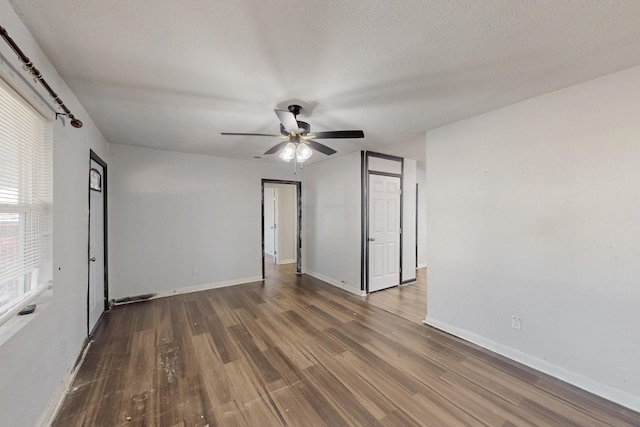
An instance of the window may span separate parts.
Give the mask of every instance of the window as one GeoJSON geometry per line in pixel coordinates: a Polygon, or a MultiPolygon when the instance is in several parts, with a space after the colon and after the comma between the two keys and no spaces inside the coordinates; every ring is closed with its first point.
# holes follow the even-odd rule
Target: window
{"type": "Polygon", "coordinates": [[[52,199],[51,182],[51,124],[3,81],[0,79],[0,320],[12,309],[22,304],[39,290],[39,286],[51,278],[52,199]]]}

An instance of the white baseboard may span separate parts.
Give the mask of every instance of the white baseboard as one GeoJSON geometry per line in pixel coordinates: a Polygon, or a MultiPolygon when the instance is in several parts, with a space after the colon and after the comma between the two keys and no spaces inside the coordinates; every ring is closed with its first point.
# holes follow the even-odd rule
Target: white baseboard
{"type": "Polygon", "coordinates": [[[640,412],[640,397],[606,385],[592,379],[566,369],[520,351],[488,339],[468,331],[427,316],[423,323],[429,325],[482,347],[537,370],[566,382],[579,388],[626,407],[638,412],[640,412]]]}
{"type": "MultiPolygon", "coordinates": [[[[152,297],[144,300],[143,301],[160,298],[184,294],[201,291],[225,287],[261,281],[264,280],[259,276],[252,277],[249,277],[232,280],[205,284],[186,287],[158,292],[152,297]]],[[[118,305],[139,302],[139,300],[135,300],[113,304],[118,305]]]]}
{"type": "Polygon", "coordinates": [[[296,263],[296,259],[289,259],[285,260],[278,260],[278,264],[280,265],[285,264],[291,264],[296,263]]]}
{"type": "Polygon", "coordinates": [[[303,272],[308,275],[323,281],[334,286],[359,296],[364,296],[367,294],[359,289],[355,289],[349,286],[342,282],[328,277],[319,273],[307,270],[303,272]]]}
{"type": "Polygon", "coordinates": [[[43,412],[37,421],[36,426],[43,427],[51,426],[58,411],[64,400],[86,356],[88,350],[91,345],[91,341],[87,345],[82,348],[74,360],[74,364],[71,365],[65,373],[62,380],[52,396],[49,400],[43,412]]]}

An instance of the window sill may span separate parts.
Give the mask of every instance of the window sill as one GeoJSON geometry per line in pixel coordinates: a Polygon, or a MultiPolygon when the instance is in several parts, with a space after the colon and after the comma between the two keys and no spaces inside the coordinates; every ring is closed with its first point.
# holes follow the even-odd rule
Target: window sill
{"type": "Polygon", "coordinates": [[[53,297],[53,292],[51,287],[48,287],[43,293],[39,295],[32,301],[28,304],[36,304],[36,308],[33,313],[25,315],[15,315],[2,325],[0,327],[0,347],[8,341],[23,328],[29,323],[35,319],[38,315],[46,310],[51,306],[53,297]]]}

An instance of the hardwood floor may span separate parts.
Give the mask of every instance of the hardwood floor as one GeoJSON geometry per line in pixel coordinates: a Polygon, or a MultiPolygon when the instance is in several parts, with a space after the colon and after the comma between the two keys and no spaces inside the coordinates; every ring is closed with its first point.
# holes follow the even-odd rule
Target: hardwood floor
{"type": "Polygon", "coordinates": [[[95,339],[55,420],[54,426],[346,426],[433,426],[484,425],[495,426],[568,425],[611,426],[640,425],[640,415],[413,320],[409,320],[373,305],[368,299],[349,294],[313,278],[293,275],[294,264],[269,271],[269,278],[262,282],[177,296],[117,307],[106,315],[97,328],[95,339]]]}
{"type": "Polygon", "coordinates": [[[426,318],[426,301],[427,291],[426,268],[416,269],[416,282],[402,286],[398,286],[384,290],[368,294],[365,298],[368,303],[374,306],[390,312],[413,322],[421,323],[426,318]]]}

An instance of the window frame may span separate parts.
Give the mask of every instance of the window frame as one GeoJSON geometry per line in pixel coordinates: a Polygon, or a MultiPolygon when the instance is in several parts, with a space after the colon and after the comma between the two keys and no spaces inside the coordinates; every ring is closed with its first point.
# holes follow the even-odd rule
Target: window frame
{"type": "MultiPolygon", "coordinates": [[[[12,237],[10,231],[1,237],[11,244],[11,238],[17,236],[17,252],[23,252],[13,258],[8,252],[3,255],[0,247],[0,274],[5,276],[0,286],[0,299],[4,288],[5,300],[0,302],[0,325],[4,324],[50,286],[52,274],[53,204],[53,162],[52,158],[53,138],[53,119],[30,101],[0,73],[0,89],[3,93],[2,105],[6,110],[0,109],[0,114],[8,125],[4,128],[0,121],[0,139],[0,152],[8,153],[12,150],[16,159],[0,163],[0,185],[5,184],[4,196],[10,195],[15,188],[15,200],[0,195],[0,219],[18,215],[18,230],[12,237]],[[24,110],[39,127],[30,141],[24,138],[24,128],[17,132],[13,132],[9,129],[17,122],[11,122],[13,110],[24,110]],[[14,287],[12,292],[7,284],[12,282],[14,287]],[[20,140],[17,144],[12,141],[13,137],[20,140]],[[17,174],[18,178],[11,178],[11,174],[17,174]],[[29,148],[20,148],[24,144],[29,148]]],[[[3,221],[9,225],[17,221],[3,221]]]]}

